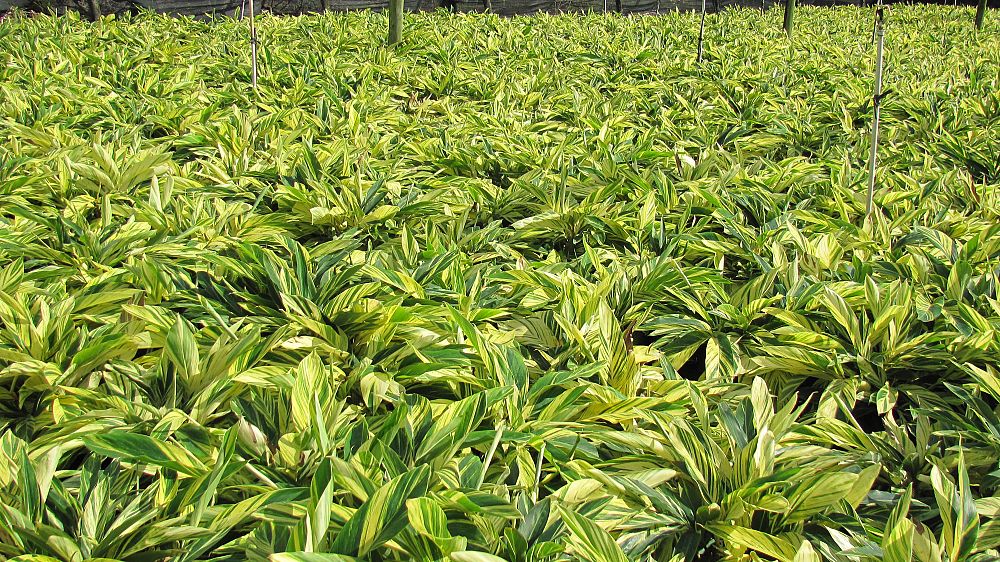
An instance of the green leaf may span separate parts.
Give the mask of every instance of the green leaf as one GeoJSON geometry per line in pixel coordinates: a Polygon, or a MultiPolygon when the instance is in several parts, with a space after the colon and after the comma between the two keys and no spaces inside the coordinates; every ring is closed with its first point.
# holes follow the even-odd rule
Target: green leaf
{"type": "Polygon", "coordinates": [[[134,463],[144,463],[174,470],[179,473],[192,476],[201,474],[207,471],[206,466],[186,449],[145,435],[116,431],[103,434],[86,436],[82,439],[86,446],[96,453],[134,463]]]}
{"type": "Polygon", "coordinates": [[[483,552],[467,551],[463,551],[459,552],[454,552],[449,555],[449,558],[454,562],[508,562],[505,560],[495,555],[483,552]]]}
{"type": "Polygon", "coordinates": [[[395,478],[375,491],[361,506],[347,522],[338,534],[330,547],[331,551],[352,556],[364,557],[373,549],[385,543],[406,526],[407,522],[405,508],[406,500],[426,494],[432,469],[426,465],[422,465],[395,478]]]}
{"type": "Polygon", "coordinates": [[[577,555],[592,562],[628,562],[628,559],[620,547],[607,531],[597,525],[589,519],[569,509],[557,504],[558,510],[564,523],[570,531],[569,543],[577,555]]]}
{"type": "Polygon", "coordinates": [[[419,533],[433,539],[451,538],[450,533],[447,528],[447,518],[443,510],[433,499],[425,497],[408,499],[406,503],[408,520],[413,528],[419,533]]]}
{"type": "Polygon", "coordinates": [[[440,469],[452,459],[470,433],[484,421],[486,410],[486,393],[480,393],[471,397],[449,404],[434,421],[421,442],[416,454],[416,464],[427,463],[435,470],[440,469]]]}
{"type": "Polygon", "coordinates": [[[307,551],[324,551],[326,544],[326,535],[329,529],[333,502],[333,496],[334,490],[332,473],[333,469],[330,459],[324,459],[315,472],[310,487],[310,497],[309,506],[307,551]]]}
{"type": "Polygon", "coordinates": [[[358,562],[357,558],[343,555],[326,553],[298,552],[285,552],[283,553],[272,553],[269,557],[270,562],[358,562]]]}
{"type": "Polygon", "coordinates": [[[407,499],[406,506],[408,520],[413,529],[432,543],[439,552],[446,555],[451,552],[465,547],[466,539],[462,537],[454,539],[448,529],[448,521],[444,511],[436,501],[427,497],[407,499]]]}
{"type": "Polygon", "coordinates": [[[20,501],[23,510],[30,520],[36,524],[41,522],[43,515],[43,504],[40,495],[40,491],[35,470],[25,450],[20,450],[20,465],[19,477],[20,501]]]}
{"type": "Polygon", "coordinates": [[[958,466],[959,482],[957,487],[947,474],[936,463],[931,469],[931,481],[942,522],[942,534],[949,559],[955,562],[966,559],[972,552],[975,546],[979,528],[979,519],[967,472],[965,466],[964,455],[960,453],[958,466]]]}
{"type": "Polygon", "coordinates": [[[890,515],[885,528],[881,545],[885,562],[910,562],[913,554],[913,539],[914,527],[912,523],[907,517],[912,497],[912,486],[909,486],[901,496],[890,515]]]}
{"type": "Polygon", "coordinates": [[[710,338],[706,343],[706,377],[709,379],[728,379],[735,375],[739,366],[736,350],[728,336],[724,334],[718,334],[710,338]]]}
{"type": "Polygon", "coordinates": [[[879,415],[884,415],[892,411],[898,398],[898,394],[895,390],[891,388],[888,382],[876,393],[876,399],[877,411],[879,415]]]}
{"type": "Polygon", "coordinates": [[[820,556],[813,548],[810,542],[806,540],[807,541],[803,541],[795,555],[792,562],[822,562],[822,558],[820,556]]]}
{"type": "Polygon", "coordinates": [[[867,467],[859,472],[857,478],[844,498],[851,507],[856,509],[868,494],[875,482],[881,472],[882,465],[878,464],[874,464],[867,467]]]}
{"type": "Polygon", "coordinates": [[[188,496],[189,500],[193,500],[194,506],[190,521],[194,525],[199,525],[203,515],[210,502],[215,498],[218,487],[233,457],[238,436],[238,428],[234,426],[224,433],[219,449],[218,455],[210,473],[204,476],[197,486],[192,486],[188,496]]]}
{"type": "Polygon", "coordinates": [[[182,378],[189,379],[196,377],[200,372],[200,362],[198,346],[186,320],[178,314],[175,321],[167,334],[164,350],[164,355],[175,367],[182,378]]]}
{"type": "Polygon", "coordinates": [[[791,503],[787,518],[792,521],[802,521],[813,515],[822,511],[836,506],[839,501],[847,496],[858,479],[860,475],[844,472],[828,474],[822,474],[798,485],[787,495],[791,503]]]}
{"type": "Polygon", "coordinates": [[[792,542],[784,538],[748,528],[724,524],[710,524],[705,527],[711,532],[726,542],[757,551],[777,559],[783,562],[791,562],[795,557],[798,550],[792,542]]]}

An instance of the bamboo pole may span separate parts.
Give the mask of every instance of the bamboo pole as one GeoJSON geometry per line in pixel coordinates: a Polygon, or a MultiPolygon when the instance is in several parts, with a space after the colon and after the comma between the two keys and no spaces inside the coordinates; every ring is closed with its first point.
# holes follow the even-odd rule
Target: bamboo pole
{"type": "Polygon", "coordinates": [[[389,21],[388,44],[394,45],[400,42],[402,38],[403,10],[403,0],[389,0],[389,21]]]}
{"type": "Polygon", "coordinates": [[[884,8],[880,7],[876,9],[876,23],[875,27],[876,41],[876,58],[875,79],[873,101],[873,116],[869,164],[868,187],[866,202],[866,218],[869,218],[873,210],[873,203],[877,164],[877,153],[879,138],[880,109],[882,97],[883,53],[885,31],[884,26],[884,8]]]}
{"type": "Polygon", "coordinates": [[[258,84],[257,39],[257,35],[255,25],[255,5],[254,0],[249,0],[250,18],[250,34],[252,74],[252,88],[256,91],[258,84]]]}
{"type": "Polygon", "coordinates": [[[783,27],[787,35],[791,38],[793,29],[793,21],[795,4],[795,0],[786,0],[785,5],[783,27]]]}
{"type": "Polygon", "coordinates": [[[983,26],[984,22],[987,5],[987,0],[979,0],[979,1],[975,18],[975,26],[977,30],[981,30],[983,26]]]}
{"type": "Polygon", "coordinates": [[[703,50],[704,36],[706,13],[706,0],[702,0],[701,5],[701,17],[697,55],[697,62],[701,63],[703,59],[703,50]]]}

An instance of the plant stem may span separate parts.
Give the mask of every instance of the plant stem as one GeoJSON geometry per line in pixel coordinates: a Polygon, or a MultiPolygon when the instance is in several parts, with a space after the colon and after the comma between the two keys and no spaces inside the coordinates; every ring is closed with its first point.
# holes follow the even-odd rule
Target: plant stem
{"type": "Polygon", "coordinates": [[[495,435],[484,461],[481,474],[476,488],[477,490],[481,489],[485,479],[486,473],[491,463],[503,434],[505,424],[502,420],[497,427],[495,435]]]}
{"type": "Polygon", "coordinates": [[[541,481],[542,467],[544,460],[546,446],[546,442],[543,442],[539,451],[536,465],[535,482],[532,495],[533,504],[538,502],[538,489],[541,481]]]}

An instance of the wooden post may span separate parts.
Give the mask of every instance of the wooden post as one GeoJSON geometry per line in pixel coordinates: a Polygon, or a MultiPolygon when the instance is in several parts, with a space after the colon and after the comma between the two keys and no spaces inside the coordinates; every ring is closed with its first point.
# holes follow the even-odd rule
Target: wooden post
{"type": "Polygon", "coordinates": [[[615,5],[616,11],[619,13],[623,13],[622,0],[615,0],[615,5]]]}
{"type": "Polygon", "coordinates": [[[330,7],[329,2],[329,0],[321,0],[321,10],[324,12],[329,11],[330,7]]]}
{"type": "Polygon", "coordinates": [[[89,0],[88,4],[91,20],[97,22],[101,17],[101,12],[99,0],[89,0]]]}
{"type": "Polygon", "coordinates": [[[697,52],[697,62],[701,63],[703,59],[703,48],[704,36],[706,13],[706,0],[702,0],[701,7],[701,19],[697,52]]]}
{"type": "Polygon", "coordinates": [[[403,0],[389,0],[389,21],[388,44],[394,45],[400,42],[402,38],[403,8],[403,0]]]}
{"type": "Polygon", "coordinates": [[[786,0],[785,4],[784,19],[783,27],[787,35],[791,38],[793,27],[793,20],[795,4],[795,0],[786,0]]]}
{"type": "Polygon", "coordinates": [[[979,1],[975,18],[975,26],[977,30],[981,30],[983,26],[984,22],[987,5],[987,0],[979,0],[979,1]]]}
{"type": "Polygon", "coordinates": [[[870,159],[866,205],[866,219],[870,217],[873,210],[873,203],[877,162],[877,154],[879,134],[880,109],[882,97],[883,49],[885,32],[884,27],[883,12],[884,8],[880,7],[876,9],[876,58],[875,79],[873,101],[873,117],[871,137],[870,159]]]}
{"type": "Polygon", "coordinates": [[[256,92],[258,81],[257,47],[257,37],[255,25],[255,5],[254,0],[249,0],[250,18],[250,35],[252,74],[252,87],[256,92]]]}

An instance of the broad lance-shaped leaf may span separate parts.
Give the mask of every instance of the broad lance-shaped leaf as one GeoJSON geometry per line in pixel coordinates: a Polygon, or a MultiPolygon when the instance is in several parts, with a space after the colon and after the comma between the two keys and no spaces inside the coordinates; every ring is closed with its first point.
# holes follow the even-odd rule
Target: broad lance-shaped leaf
{"type": "Polygon", "coordinates": [[[733,345],[728,335],[724,334],[717,334],[706,341],[706,356],[705,360],[706,370],[705,376],[710,379],[727,379],[733,376],[739,368],[738,350],[733,345]]]}
{"type": "Polygon", "coordinates": [[[874,464],[860,471],[857,478],[851,488],[843,499],[855,510],[868,494],[879,475],[883,466],[879,464],[874,464]]]}
{"type": "Polygon", "coordinates": [[[907,518],[912,498],[912,484],[906,490],[898,500],[887,521],[881,545],[884,562],[910,562],[913,554],[913,535],[914,527],[911,521],[907,518]]]}
{"type": "Polygon", "coordinates": [[[446,514],[436,500],[427,497],[411,498],[406,502],[407,516],[411,527],[428,542],[432,543],[431,552],[437,551],[431,555],[435,559],[459,549],[464,549],[467,542],[464,537],[453,537],[448,529],[448,520],[446,514]]]}
{"type": "Polygon", "coordinates": [[[795,487],[787,496],[791,504],[787,517],[793,521],[802,521],[815,514],[827,509],[835,507],[837,503],[851,492],[854,484],[858,479],[858,474],[839,472],[840,473],[824,474],[804,482],[795,487]]]}
{"type": "Polygon", "coordinates": [[[705,527],[718,537],[728,543],[755,550],[784,562],[791,562],[795,557],[798,550],[793,542],[784,537],[777,536],[753,529],[725,524],[710,524],[705,527]]]}
{"type": "Polygon", "coordinates": [[[569,531],[568,541],[575,553],[584,559],[593,562],[629,562],[621,548],[608,532],[587,518],[566,507],[557,504],[558,511],[569,531]]]}
{"type": "Polygon", "coordinates": [[[766,427],[774,415],[774,408],[771,394],[764,379],[760,377],[754,377],[751,386],[751,402],[753,406],[754,426],[758,432],[763,432],[766,427]]]}
{"type": "Polygon", "coordinates": [[[489,553],[473,551],[461,551],[459,552],[454,552],[449,555],[449,559],[453,562],[508,562],[502,558],[489,553]]]}
{"type": "Polygon", "coordinates": [[[337,535],[329,550],[336,553],[364,558],[371,550],[383,544],[397,534],[407,523],[405,504],[408,499],[425,495],[430,481],[431,470],[428,465],[422,465],[395,478],[378,489],[362,505],[347,522],[337,535]]]}
{"type": "Polygon", "coordinates": [[[632,352],[626,345],[621,327],[613,311],[603,299],[597,312],[600,340],[599,357],[605,364],[603,375],[606,384],[619,391],[627,397],[634,397],[640,383],[639,369],[632,352]]]}
{"type": "Polygon", "coordinates": [[[408,519],[412,527],[419,533],[433,539],[449,539],[451,535],[447,528],[447,518],[443,510],[433,499],[424,497],[408,499],[406,503],[408,519]]]}
{"type": "Polygon", "coordinates": [[[415,463],[428,463],[435,469],[439,469],[449,462],[465,441],[469,434],[484,421],[487,401],[485,391],[449,405],[434,421],[424,437],[416,453],[415,463]]]}
{"type": "Polygon", "coordinates": [[[196,484],[190,488],[187,497],[194,506],[190,521],[194,525],[198,525],[208,505],[216,497],[216,492],[225,472],[231,461],[235,450],[238,430],[235,425],[224,433],[219,449],[217,458],[213,464],[211,472],[199,478],[196,484]]]}
{"type": "Polygon", "coordinates": [[[979,519],[974,499],[971,492],[969,478],[965,466],[964,455],[960,454],[958,466],[959,485],[957,487],[947,474],[936,465],[931,469],[931,481],[942,522],[942,534],[949,559],[954,562],[965,559],[974,549],[979,529],[979,519]]]}
{"type": "Polygon", "coordinates": [[[36,524],[41,521],[43,514],[43,504],[37,479],[35,470],[29,458],[27,451],[21,449],[19,457],[20,464],[19,481],[20,497],[22,509],[29,518],[36,524]]]}
{"type": "Polygon", "coordinates": [[[330,459],[323,459],[313,476],[310,488],[309,512],[306,520],[308,524],[305,530],[306,536],[306,551],[311,552],[315,551],[322,552],[326,545],[326,536],[329,530],[333,499],[333,490],[332,464],[330,459]]]}
{"type": "Polygon", "coordinates": [[[294,372],[295,378],[291,393],[291,415],[296,429],[301,432],[308,432],[321,436],[316,439],[326,438],[326,425],[329,421],[324,418],[332,414],[334,409],[332,402],[333,391],[329,371],[317,353],[309,353],[298,365],[294,372]]]}
{"type": "Polygon", "coordinates": [[[822,558],[814,549],[809,541],[803,541],[795,555],[792,562],[822,562],[822,558]]]}
{"type": "Polygon", "coordinates": [[[283,553],[274,553],[269,556],[269,562],[358,562],[357,558],[343,555],[327,553],[301,552],[285,552],[283,553]]]}
{"type": "Polygon", "coordinates": [[[188,562],[200,559],[203,553],[225,540],[226,536],[236,527],[247,521],[260,517],[261,510],[268,506],[276,504],[287,504],[304,499],[308,491],[303,488],[281,488],[283,489],[269,491],[223,508],[217,513],[208,526],[213,535],[189,542],[185,545],[184,552],[174,559],[178,562],[188,562]]]}
{"type": "Polygon", "coordinates": [[[196,377],[200,371],[200,362],[198,346],[193,333],[192,333],[186,320],[178,314],[175,322],[168,332],[164,347],[164,355],[175,367],[181,378],[188,381],[196,377]]]}
{"type": "Polygon", "coordinates": [[[208,471],[204,464],[185,448],[144,435],[119,431],[115,431],[104,434],[92,435],[83,438],[84,443],[88,448],[96,453],[134,463],[143,463],[171,469],[183,474],[194,476],[208,471]]]}

